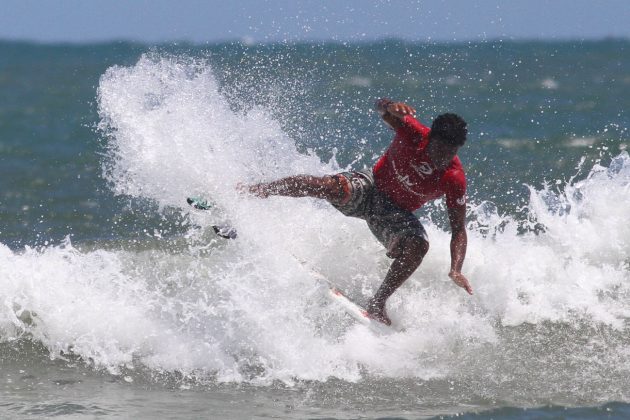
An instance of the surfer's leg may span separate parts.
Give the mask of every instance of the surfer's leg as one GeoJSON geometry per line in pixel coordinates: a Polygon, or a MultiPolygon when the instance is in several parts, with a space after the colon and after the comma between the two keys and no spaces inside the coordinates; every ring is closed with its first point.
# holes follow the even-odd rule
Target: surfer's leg
{"type": "Polygon", "coordinates": [[[280,179],[269,183],[262,183],[240,187],[243,190],[259,197],[265,198],[269,196],[276,195],[294,197],[313,197],[327,200],[334,204],[343,204],[349,200],[350,196],[350,185],[346,178],[337,175],[318,177],[307,175],[298,175],[280,179]]]}
{"type": "Polygon", "coordinates": [[[416,236],[408,236],[399,240],[395,245],[396,249],[392,249],[388,250],[388,254],[396,256],[383,282],[375,294],[369,301],[366,309],[373,317],[389,325],[391,322],[385,311],[385,305],[387,300],[411,275],[418,267],[421,263],[429,248],[429,243],[423,238],[416,236]]]}
{"type": "Polygon", "coordinates": [[[410,276],[418,268],[429,248],[428,236],[423,226],[413,213],[397,206],[387,197],[379,193],[372,195],[369,205],[366,220],[371,231],[386,248],[387,256],[394,259],[383,282],[375,294],[369,301],[366,309],[375,318],[390,324],[385,308],[386,301],[410,276]]]}

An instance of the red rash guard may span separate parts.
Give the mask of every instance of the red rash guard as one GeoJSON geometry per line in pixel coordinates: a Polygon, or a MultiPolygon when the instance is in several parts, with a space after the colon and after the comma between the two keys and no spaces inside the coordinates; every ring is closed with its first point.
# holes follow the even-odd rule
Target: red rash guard
{"type": "Polygon", "coordinates": [[[451,208],[465,205],[466,181],[464,171],[459,159],[456,155],[446,169],[438,171],[431,161],[426,151],[429,138],[430,128],[423,125],[408,114],[403,120],[403,127],[396,129],[396,134],[391,144],[385,153],[374,166],[373,173],[377,188],[386,195],[401,208],[411,211],[415,211],[427,202],[438,198],[445,194],[447,207],[451,208]]]}

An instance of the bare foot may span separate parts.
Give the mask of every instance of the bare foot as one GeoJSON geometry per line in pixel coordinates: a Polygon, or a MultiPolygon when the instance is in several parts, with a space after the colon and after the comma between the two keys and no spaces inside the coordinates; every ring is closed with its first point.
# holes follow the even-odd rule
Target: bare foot
{"type": "Polygon", "coordinates": [[[253,195],[260,198],[267,198],[269,195],[265,189],[263,184],[247,185],[242,183],[238,183],[235,188],[239,193],[244,195],[247,194],[253,195]]]}
{"type": "Polygon", "coordinates": [[[384,302],[379,304],[372,297],[366,306],[366,308],[369,317],[378,321],[386,325],[391,326],[391,321],[386,312],[384,302]]]}

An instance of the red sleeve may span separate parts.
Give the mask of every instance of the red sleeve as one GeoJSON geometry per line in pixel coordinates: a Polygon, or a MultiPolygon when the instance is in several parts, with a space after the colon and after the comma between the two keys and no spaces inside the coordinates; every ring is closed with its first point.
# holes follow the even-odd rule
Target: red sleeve
{"type": "Polygon", "coordinates": [[[422,124],[420,122],[410,115],[406,115],[402,121],[402,126],[396,130],[396,134],[400,136],[406,140],[417,144],[424,138],[428,136],[430,129],[422,124]]]}
{"type": "Polygon", "coordinates": [[[448,208],[452,208],[456,207],[465,206],[466,202],[466,178],[463,169],[448,170],[443,179],[446,198],[446,204],[448,208]]]}

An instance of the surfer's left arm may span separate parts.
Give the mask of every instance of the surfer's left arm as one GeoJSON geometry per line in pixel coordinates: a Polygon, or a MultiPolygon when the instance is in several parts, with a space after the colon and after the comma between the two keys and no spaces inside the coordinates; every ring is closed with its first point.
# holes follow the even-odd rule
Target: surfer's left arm
{"type": "Polygon", "coordinates": [[[450,244],[451,260],[451,268],[448,276],[459,286],[465,289],[469,294],[473,295],[472,288],[468,280],[461,272],[465,257],[467,248],[467,235],[465,225],[466,206],[456,206],[452,207],[448,207],[448,214],[451,227],[451,240],[450,244]]]}

